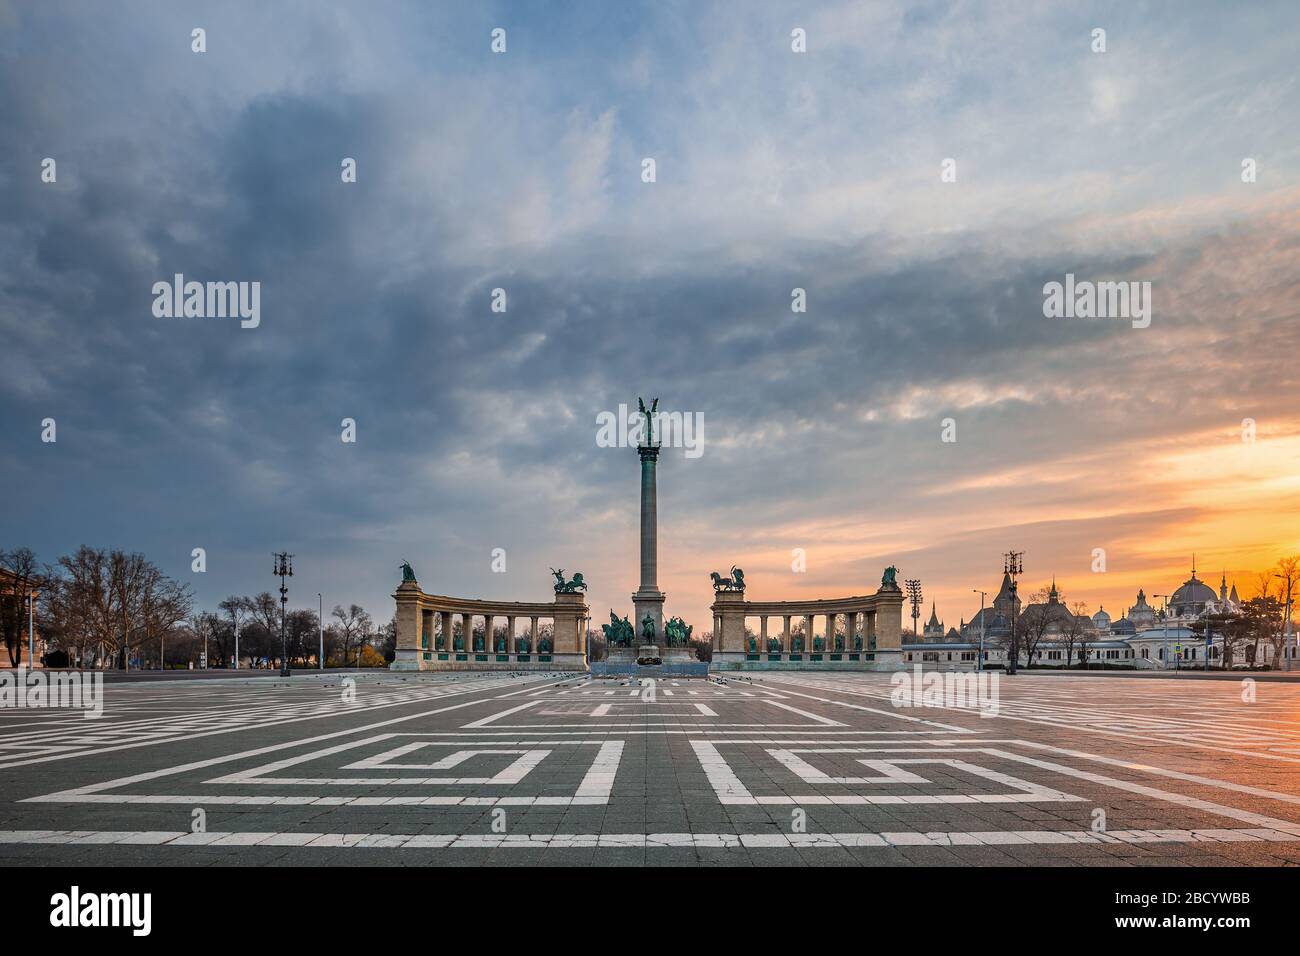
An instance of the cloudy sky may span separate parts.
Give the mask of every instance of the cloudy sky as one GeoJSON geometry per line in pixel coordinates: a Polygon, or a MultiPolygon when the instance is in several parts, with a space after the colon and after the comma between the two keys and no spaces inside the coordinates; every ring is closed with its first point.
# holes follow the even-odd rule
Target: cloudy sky
{"type": "Polygon", "coordinates": [[[140,551],[192,586],[201,602],[272,588],[271,551],[296,553],[293,604],[359,602],[386,620],[403,558],[429,593],[544,600],[552,566],[585,572],[595,617],[628,612],[637,580],[637,453],[597,445],[596,417],[642,395],[704,419],[703,455],[666,448],[660,462],[660,564],[667,609],[708,630],[709,570],[744,566],[753,600],[873,592],[887,563],[922,581],[949,625],[976,610],[975,586],[997,590],[1003,550],[1023,549],[1028,591],[1056,577],[1066,597],[1119,613],[1137,591],[1171,592],[1192,560],[1217,584],[1220,568],[1252,594],[1256,572],[1300,547],[1300,121],[1296,52],[1300,10],[1294,3],[965,4],[945,3],[31,3],[0,2],[0,547],[29,546],[50,562],[82,543],[140,551]],[[260,281],[262,321],[154,317],[152,285],[177,273],[202,281],[260,281]],[[1065,277],[1152,283],[1152,323],[1043,316],[1043,288],[1065,277]],[[189,571],[194,547],[207,549],[207,573],[189,571]],[[793,288],[807,289],[807,312],[791,312],[793,288]],[[343,158],[357,160],[357,182],[341,182],[343,158]],[[492,289],[507,290],[507,312],[490,310],[492,289]],[[340,441],[342,419],[357,421],[357,442],[340,441]],[[44,418],[56,419],[57,442],[40,441],[44,418]],[[791,52],[793,29],[806,30],[807,53],[791,52]],[[42,159],[56,159],[57,182],[42,182],[42,159]],[[956,159],[957,182],[940,181],[944,159],[956,159]],[[206,30],[206,53],[191,51],[193,28],[206,30]],[[489,50],[496,27],[506,30],[506,53],[489,50]],[[505,549],[506,573],[492,572],[492,549],[505,549]],[[642,159],[655,159],[657,181],[642,182],[642,159]],[[1093,572],[1093,549],[1106,549],[1106,573],[1093,572]]]}

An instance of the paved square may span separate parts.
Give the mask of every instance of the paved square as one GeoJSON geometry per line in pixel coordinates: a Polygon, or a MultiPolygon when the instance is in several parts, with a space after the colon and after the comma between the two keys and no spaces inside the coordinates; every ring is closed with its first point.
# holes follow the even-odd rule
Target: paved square
{"type": "Polygon", "coordinates": [[[103,718],[58,711],[0,711],[0,862],[6,865],[430,864],[1017,865],[1282,865],[1300,862],[1300,683],[1260,680],[1247,703],[1241,681],[1156,677],[1024,675],[1001,680],[997,717],[969,708],[895,708],[888,675],[783,673],[700,681],[666,679],[651,685],[552,675],[392,674],[357,679],[352,703],[338,677],[108,684],[103,718]]]}

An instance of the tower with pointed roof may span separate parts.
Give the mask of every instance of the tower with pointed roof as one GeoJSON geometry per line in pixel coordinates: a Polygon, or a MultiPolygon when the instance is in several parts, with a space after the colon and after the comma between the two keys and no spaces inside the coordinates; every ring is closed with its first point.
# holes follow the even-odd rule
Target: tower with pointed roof
{"type": "Polygon", "coordinates": [[[922,635],[923,640],[943,641],[945,634],[943,626],[937,617],[937,609],[934,603],[932,603],[932,613],[928,622],[924,625],[922,635]]]}

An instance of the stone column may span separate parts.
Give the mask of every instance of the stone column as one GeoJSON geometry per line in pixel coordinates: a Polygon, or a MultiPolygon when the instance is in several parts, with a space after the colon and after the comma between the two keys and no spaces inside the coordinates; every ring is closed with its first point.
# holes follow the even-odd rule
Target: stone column
{"type": "Polygon", "coordinates": [[[746,604],[743,592],[737,591],[717,591],[715,595],[715,601],[711,609],[718,623],[715,630],[715,659],[724,661],[743,660],[746,649],[744,632],[746,604]]]}
{"type": "Polygon", "coordinates": [[[452,634],[453,630],[452,619],[453,616],[451,612],[443,611],[441,615],[444,643],[443,650],[449,653],[452,649],[452,634]]]}
{"type": "Polygon", "coordinates": [[[815,615],[811,614],[805,616],[806,624],[803,654],[807,655],[812,652],[815,627],[815,615]]]}
{"type": "Polygon", "coordinates": [[[663,607],[665,596],[657,587],[657,460],[660,447],[643,445],[638,447],[641,466],[640,507],[640,586],[633,596],[635,621],[631,622],[641,643],[642,621],[648,614],[654,622],[657,643],[664,644],[663,607]]]}
{"type": "Polygon", "coordinates": [[[768,631],[768,616],[763,614],[760,618],[760,633],[758,645],[758,653],[767,653],[768,631]]]}
{"type": "Polygon", "coordinates": [[[585,641],[585,635],[580,634],[580,625],[588,616],[588,608],[581,593],[560,593],[555,594],[553,622],[554,633],[553,662],[559,666],[575,670],[587,670],[585,641]]]}
{"type": "Polygon", "coordinates": [[[516,620],[515,616],[511,615],[507,617],[507,628],[506,653],[515,653],[515,644],[516,638],[515,634],[516,620]]]}
{"type": "Polygon", "coordinates": [[[791,615],[783,615],[782,653],[789,654],[791,646],[791,615]]]}
{"type": "Polygon", "coordinates": [[[900,588],[886,589],[882,586],[876,593],[875,622],[876,646],[873,670],[897,670],[901,665],[901,630],[903,595],[900,588]]]}
{"type": "Polygon", "coordinates": [[[530,654],[535,655],[538,653],[539,628],[539,618],[533,615],[530,619],[530,654]]]}
{"type": "Polygon", "coordinates": [[[850,653],[853,651],[857,625],[857,612],[846,612],[846,631],[844,645],[844,653],[850,653]]]}
{"type": "Polygon", "coordinates": [[[396,670],[420,670],[424,663],[420,651],[421,604],[422,590],[414,580],[401,583],[393,596],[396,602],[396,641],[395,658],[389,669],[396,670]]]}

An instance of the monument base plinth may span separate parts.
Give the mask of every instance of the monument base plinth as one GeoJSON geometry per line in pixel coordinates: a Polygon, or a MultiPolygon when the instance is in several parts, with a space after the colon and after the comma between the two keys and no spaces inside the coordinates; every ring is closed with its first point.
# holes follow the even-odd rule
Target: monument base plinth
{"type": "Polygon", "coordinates": [[[663,592],[638,590],[632,594],[634,608],[632,624],[636,635],[640,639],[649,638],[644,633],[644,620],[647,616],[651,618],[654,629],[653,636],[656,641],[663,638],[665,633],[664,627],[663,608],[666,596],[663,592]]]}

